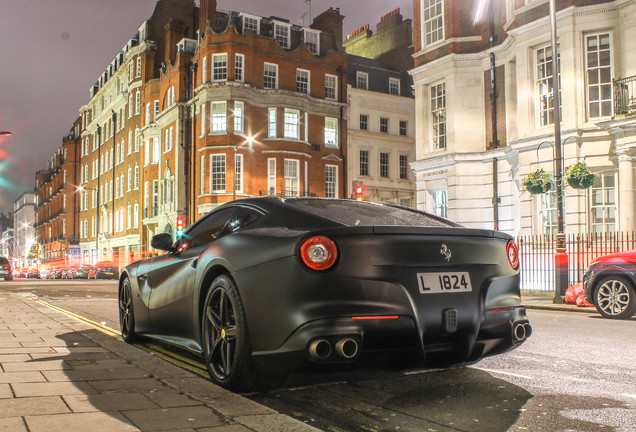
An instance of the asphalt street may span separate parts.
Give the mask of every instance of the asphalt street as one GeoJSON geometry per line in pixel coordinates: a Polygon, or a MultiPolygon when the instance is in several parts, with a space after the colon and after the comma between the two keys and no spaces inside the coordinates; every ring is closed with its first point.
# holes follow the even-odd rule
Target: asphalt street
{"type": "MultiPolygon", "coordinates": [[[[623,431],[636,431],[636,367],[635,363],[636,319],[617,321],[603,319],[592,310],[586,313],[532,309],[528,314],[534,329],[532,337],[518,349],[503,355],[485,359],[469,367],[441,370],[412,370],[404,372],[383,372],[371,369],[355,372],[293,374],[283,387],[272,391],[242,395],[251,400],[325,431],[623,431]]],[[[0,288],[24,296],[35,296],[57,307],[117,330],[116,284],[112,282],[60,281],[31,281],[2,284],[0,288]]]]}

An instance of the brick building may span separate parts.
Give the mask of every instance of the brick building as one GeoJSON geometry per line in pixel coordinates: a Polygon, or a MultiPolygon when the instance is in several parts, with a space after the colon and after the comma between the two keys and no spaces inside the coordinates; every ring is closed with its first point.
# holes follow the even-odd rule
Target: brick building
{"type": "MultiPolygon", "coordinates": [[[[548,1],[459,2],[444,0],[414,0],[414,67],[411,71],[415,87],[417,160],[413,165],[417,179],[417,204],[419,208],[436,212],[468,225],[483,228],[498,228],[513,234],[553,234],[557,231],[555,192],[532,195],[520,185],[521,178],[540,167],[554,175],[554,110],[552,102],[552,54],[548,1]]],[[[636,149],[636,121],[629,114],[634,111],[636,61],[631,53],[630,42],[636,34],[632,23],[636,17],[636,5],[631,1],[556,0],[558,53],[561,89],[561,128],[564,168],[578,161],[586,163],[597,176],[595,184],[583,190],[564,187],[566,233],[632,231],[636,228],[634,160],[636,149]]]]}
{"type": "Polygon", "coordinates": [[[397,9],[381,17],[374,34],[367,25],[347,35],[343,44],[348,55],[348,101],[349,105],[348,152],[350,156],[348,163],[349,195],[353,184],[364,186],[364,199],[415,207],[414,191],[414,178],[409,165],[415,161],[415,104],[412,91],[412,81],[408,71],[413,67],[411,19],[404,19],[397,9]]]}
{"type": "Polygon", "coordinates": [[[347,197],[346,164],[346,79],[347,57],[342,46],[342,16],[337,9],[330,9],[316,17],[310,27],[300,27],[281,17],[261,17],[235,12],[217,11],[215,0],[202,0],[198,8],[193,0],[159,0],[151,17],[144,22],[89,89],[89,101],[79,109],[80,118],[47,169],[36,174],[40,204],[38,211],[38,236],[45,244],[45,260],[63,257],[78,238],[81,262],[91,263],[108,258],[122,266],[151,252],[150,239],[158,232],[174,232],[178,217],[190,224],[211,209],[234,198],[267,194],[347,197]],[[76,146],[76,156],[68,156],[71,143],[76,146]]]}
{"type": "Polygon", "coordinates": [[[78,182],[80,155],[80,128],[81,122],[79,118],[73,125],[68,134],[62,138],[62,144],[49,161],[48,169],[36,172],[36,186],[35,191],[36,199],[34,229],[40,248],[40,257],[41,261],[59,260],[70,261],[79,259],[79,199],[77,195],[75,186],[78,182]]]}

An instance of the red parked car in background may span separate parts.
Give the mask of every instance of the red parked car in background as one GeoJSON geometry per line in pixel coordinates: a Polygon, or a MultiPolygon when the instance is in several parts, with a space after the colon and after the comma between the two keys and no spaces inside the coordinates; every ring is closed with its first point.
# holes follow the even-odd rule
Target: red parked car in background
{"type": "Polygon", "coordinates": [[[583,278],[583,284],[586,300],[594,305],[598,311],[603,317],[617,319],[630,319],[636,312],[636,250],[606,255],[598,258],[592,262],[586,271],[583,278]]]}

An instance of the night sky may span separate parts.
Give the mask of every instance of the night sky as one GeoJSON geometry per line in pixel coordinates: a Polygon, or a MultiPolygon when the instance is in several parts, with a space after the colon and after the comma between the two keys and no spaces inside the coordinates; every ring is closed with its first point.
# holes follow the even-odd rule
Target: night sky
{"type": "MultiPolygon", "coordinates": [[[[0,131],[11,131],[14,136],[0,138],[0,212],[7,213],[11,211],[13,202],[23,193],[35,188],[35,171],[47,169],[47,162],[62,143],[62,137],[68,133],[82,106],[87,103],[89,89],[124,45],[135,33],[144,20],[151,16],[157,0],[0,0],[0,131]]],[[[311,5],[311,19],[330,7],[339,7],[344,19],[344,33],[347,34],[367,23],[373,31],[381,16],[399,7],[404,18],[412,18],[413,0],[395,0],[390,2],[377,0],[312,0],[311,5]]],[[[310,10],[306,0],[217,0],[217,10],[234,10],[267,17],[277,16],[289,19],[292,23],[302,25],[302,15],[310,10]]],[[[307,13],[306,24],[310,23],[307,13]]]]}

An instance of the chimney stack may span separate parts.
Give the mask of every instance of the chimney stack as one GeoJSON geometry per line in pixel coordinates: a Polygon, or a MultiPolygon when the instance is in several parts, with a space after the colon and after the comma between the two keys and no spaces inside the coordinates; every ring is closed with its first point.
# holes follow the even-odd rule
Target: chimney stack
{"type": "Polygon", "coordinates": [[[178,42],[185,36],[186,25],[183,21],[172,18],[170,18],[168,22],[165,26],[166,35],[165,42],[165,56],[164,61],[167,66],[171,61],[176,58],[177,46],[178,42]]]}
{"type": "Polygon", "coordinates": [[[202,38],[205,34],[205,30],[208,26],[213,27],[215,14],[216,14],[217,2],[216,0],[200,0],[199,23],[199,33],[202,38]]]}
{"type": "Polygon", "coordinates": [[[314,19],[311,28],[322,31],[329,34],[332,34],[337,48],[338,50],[342,50],[343,33],[343,21],[344,17],[340,13],[339,7],[335,9],[330,7],[330,8],[319,15],[314,19]]]}

